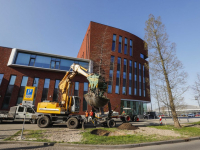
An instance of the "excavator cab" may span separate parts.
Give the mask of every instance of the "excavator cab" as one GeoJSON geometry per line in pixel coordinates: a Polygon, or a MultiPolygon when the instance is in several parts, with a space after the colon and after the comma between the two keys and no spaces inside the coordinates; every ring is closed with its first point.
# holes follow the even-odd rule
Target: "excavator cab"
{"type": "Polygon", "coordinates": [[[72,96],[72,100],[71,109],[71,113],[78,113],[80,108],[80,98],[77,96],[72,96]]]}

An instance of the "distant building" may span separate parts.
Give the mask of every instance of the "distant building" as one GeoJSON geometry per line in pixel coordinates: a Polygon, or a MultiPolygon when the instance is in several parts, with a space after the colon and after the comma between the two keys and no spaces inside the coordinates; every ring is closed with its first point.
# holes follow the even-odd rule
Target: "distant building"
{"type": "MultiPolygon", "coordinates": [[[[80,49],[76,58],[65,56],[12,48],[0,47],[0,110],[7,110],[11,107],[22,102],[22,98],[25,86],[35,86],[36,90],[34,103],[37,107],[37,103],[46,100],[55,101],[58,99],[57,94],[58,83],[63,77],[65,73],[69,68],[72,63],[77,63],[88,69],[90,73],[93,72],[99,71],[99,67],[100,61],[103,62],[100,70],[101,74],[105,77],[108,82],[108,92],[107,96],[111,101],[112,109],[121,113],[123,107],[131,107],[139,115],[143,115],[143,112],[146,111],[146,103],[150,102],[148,77],[149,79],[149,72],[145,65],[149,63],[146,59],[148,55],[148,51],[144,49],[144,41],[131,33],[112,27],[93,22],[90,23],[80,49]]],[[[85,110],[90,110],[91,108],[84,99],[83,96],[88,90],[88,82],[86,78],[81,75],[77,75],[73,80],[75,86],[72,92],[73,95],[79,96],[81,100],[80,107],[80,114],[83,114],[85,110]]]]}
{"type": "MultiPolygon", "coordinates": [[[[186,115],[190,113],[192,113],[196,114],[200,113],[200,109],[199,106],[189,105],[181,105],[177,110],[176,108],[177,115],[186,115]]],[[[171,115],[171,111],[170,108],[165,107],[161,107],[160,109],[160,113],[164,114],[165,115],[171,115]]],[[[155,109],[156,112],[159,113],[159,109],[155,109]]]]}

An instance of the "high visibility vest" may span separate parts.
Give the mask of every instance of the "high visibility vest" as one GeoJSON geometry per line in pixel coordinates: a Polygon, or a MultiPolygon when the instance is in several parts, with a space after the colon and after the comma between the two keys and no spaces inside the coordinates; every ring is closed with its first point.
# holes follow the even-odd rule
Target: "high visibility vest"
{"type": "Polygon", "coordinates": [[[93,116],[93,112],[90,112],[90,116],[93,116]]]}
{"type": "Polygon", "coordinates": [[[88,112],[86,112],[85,115],[85,117],[88,117],[88,112]]]}

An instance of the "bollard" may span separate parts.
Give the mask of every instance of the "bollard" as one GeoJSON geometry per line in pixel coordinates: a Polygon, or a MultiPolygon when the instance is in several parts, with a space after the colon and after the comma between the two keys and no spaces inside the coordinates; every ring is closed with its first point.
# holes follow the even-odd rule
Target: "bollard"
{"type": "Polygon", "coordinates": [[[160,120],[159,118],[160,124],[161,126],[162,124],[162,116],[159,116],[160,120]]]}

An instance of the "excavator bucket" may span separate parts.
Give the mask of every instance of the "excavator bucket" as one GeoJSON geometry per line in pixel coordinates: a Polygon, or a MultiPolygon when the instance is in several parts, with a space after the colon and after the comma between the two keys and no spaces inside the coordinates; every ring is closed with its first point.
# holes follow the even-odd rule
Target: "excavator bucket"
{"type": "Polygon", "coordinates": [[[102,97],[97,95],[97,94],[90,92],[86,94],[85,93],[84,97],[88,104],[97,109],[105,106],[109,101],[109,99],[103,96],[102,97]]]}

